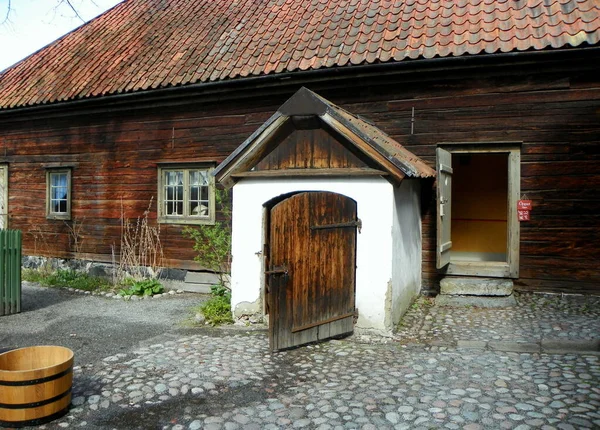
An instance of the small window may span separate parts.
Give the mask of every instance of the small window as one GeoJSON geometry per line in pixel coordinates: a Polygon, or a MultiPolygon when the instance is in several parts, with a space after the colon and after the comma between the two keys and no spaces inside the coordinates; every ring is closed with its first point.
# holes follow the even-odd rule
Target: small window
{"type": "Polygon", "coordinates": [[[214,180],[210,172],[213,169],[205,166],[193,166],[189,167],[159,167],[159,212],[160,222],[169,223],[194,224],[207,224],[214,223],[215,213],[214,180]]]}
{"type": "Polygon", "coordinates": [[[71,169],[64,169],[60,170],[47,170],[47,217],[50,219],[60,219],[67,220],[71,218],[71,169]]]}

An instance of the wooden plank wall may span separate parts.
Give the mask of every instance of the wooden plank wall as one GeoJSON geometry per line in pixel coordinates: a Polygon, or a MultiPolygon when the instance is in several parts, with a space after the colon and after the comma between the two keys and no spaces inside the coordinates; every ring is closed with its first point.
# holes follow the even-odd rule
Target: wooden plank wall
{"type": "MultiPolygon", "coordinates": [[[[522,141],[521,164],[521,195],[534,201],[530,222],[521,223],[520,260],[520,278],[514,283],[518,289],[578,293],[600,293],[600,190],[600,76],[597,72],[564,74],[542,72],[536,74],[495,77],[488,79],[459,79],[435,82],[428,86],[395,84],[393,98],[389,94],[372,95],[372,102],[366,103],[335,99],[348,110],[366,117],[414,153],[433,165],[436,145],[441,142],[469,142],[522,141]]],[[[433,197],[423,216],[423,291],[439,292],[439,275],[435,267],[435,239],[436,207],[433,197]]]]}
{"type": "MultiPolygon", "coordinates": [[[[218,110],[198,108],[173,109],[169,111],[157,109],[152,113],[131,112],[127,114],[83,116],[60,119],[31,121],[17,126],[3,126],[0,136],[0,161],[9,164],[9,228],[20,229],[24,232],[24,254],[87,259],[110,262],[114,248],[118,254],[121,232],[121,214],[134,221],[150,206],[150,222],[156,226],[157,162],[220,162],[269,117],[279,105],[275,104],[266,108],[262,104],[260,110],[247,105],[240,110],[230,105],[218,110]],[[59,165],[72,166],[72,221],[47,220],[45,214],[46,167],[59,165]],[[76,254],[70,229],[81,223],[81,252],[76,254]]],[[[193,261],[192,242],[182,237],[183,225],[161,224],[160,235],[167,266],[199,269],[193,261]]]]}
{"type": "Polygon", "coordinates": [[[313,130],[296,130],[282,142],[275,149],[256,165],[255,170],[313,169],[367,167],[358,157],[349,151],[332,136],[322,129],[313,130]]]}
{"type": "MultiPolygon", "coordinates": [[[[411,82],[405,77],[377,77],[344,84],[322,81],[305,85],[336,104],[371,121],[416,154],[433,165],[436,145],[441,142],[471,142],[522,141],[521,191],[534,202],[530,222],[521,224],[520,279],[515,283],[520,289],[600,293],[600,275],[597,269],[600,250],[600,77],[594,72],[556,72],[540,67],[526,74],[517,69],[485,78],[446,73],[424,82],[411,82]]],[[[276,111],[298,87],[282,87],[248,99],[178,108],[157,107],[151,111],[130,111],[118,114],[71,117],[63,120],[36,120],[20,125],[3,124],[0,136],[0,161],[9,162],[10,227],[24,230],[24,253],[73,257],[68,228],[63,221],[46,221],[44,210],[45,190],[44,162],[73,164],[73,218],[84,222],[83,256],[110,261],[111,245],[119,243],[121,200],[126,216],[133,218],[141,215],[157,192],[156,163],[171,161],[221,161],[276,111]]],[[[432,200],[423,210],[423,290],[434,293],[439,287],[439,276],[435,268],[435,205],[432,200]]],[[[161,225],[161,237],[169,264],[174,267],[193,267],[191,243],[182,239],[180,226],[161,225]]],[[[481,69],[476,76],[485,76],[491,69],[481,69]]],[[[157,217],[155,204],[150,216],[157,217]]],[[[427,79],[414,74],[411,79],[427,79]]]]}

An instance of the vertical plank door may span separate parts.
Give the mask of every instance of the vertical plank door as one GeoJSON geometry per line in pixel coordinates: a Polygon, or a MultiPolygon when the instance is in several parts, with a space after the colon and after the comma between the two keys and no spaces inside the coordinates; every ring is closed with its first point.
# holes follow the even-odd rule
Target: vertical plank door
{"type": "Polygon", "coordinates": [[[270,211],[269,248],[267,275],[267,287],[269,292],[270,344],[271,350],[280,350],[352,332],[355,302],[355,277],[357,214],[355,201],[339,194],[327,192],[304,192],[292,196],[275,205],[270,211]]]}

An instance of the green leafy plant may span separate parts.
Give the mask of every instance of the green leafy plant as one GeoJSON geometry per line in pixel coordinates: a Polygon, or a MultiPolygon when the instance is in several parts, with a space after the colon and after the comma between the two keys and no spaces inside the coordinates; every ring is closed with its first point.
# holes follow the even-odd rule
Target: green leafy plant
{"type": "Polygon", "coordinates": [[[233,323],[231,312],[231,295],[228,289],[221,285],[218,284],[211,287],[211,298],[200,305],[199,309],[206,319],[207,323],[214,326],[222,324],[233,323]]]}
{"type": "Polygon", "coordinates": [[[130,296],[134,295],[139,296],[151,296],[157,294],[161,294],[164,292],[164,288],[158,280],[154,279],[148,279],[139,281],[131,278],[124,280],[124,286],[128,286],[128,288],[124,288],[120,290],[118,294],[122,296],[130,296]]]}
{"type": "Polygon", "coordinates": [[[194,240],[193,249],[198,253],[194,259],[204,267],[216,273],[219,277],[219,285],[223,288],[227,289],[226,284],[226,277],[230,270],[231,260],[231,205],[230,194],[227,190],[217,189],[215,195],[216,204],[220,209],[220,220],[216,221],[214,225],[204,225],[196,227],[185,227],[182,233],[186,237],[194,240]]]}

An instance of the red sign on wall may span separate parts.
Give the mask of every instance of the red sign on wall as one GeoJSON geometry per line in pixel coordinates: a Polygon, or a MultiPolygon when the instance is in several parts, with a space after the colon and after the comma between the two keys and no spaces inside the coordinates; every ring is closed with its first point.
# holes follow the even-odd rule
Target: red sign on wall
{"type": "Polygon", "coordinates": [[[518,220],[521,221],[529,221],[530,219],[530,211],[528,210],[518,210],[518,220]]]}
{"type": "Polygon", "coordinates": [[[532,201],[530,200],[518,200],[517,207],[518,210],[525,210],[530,211],[532,208],[532,201]]]}

